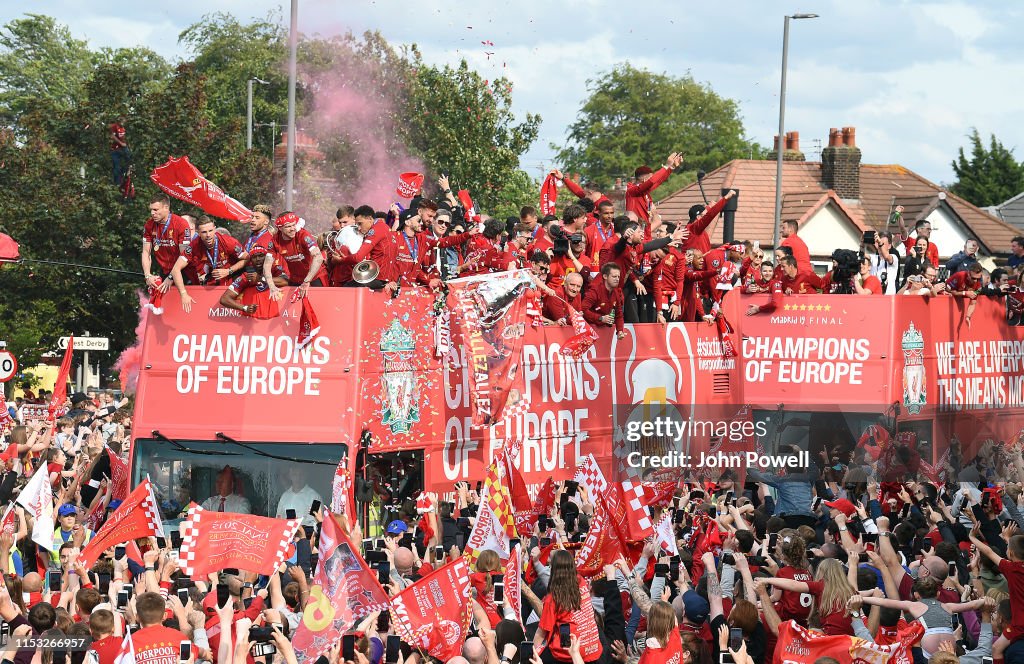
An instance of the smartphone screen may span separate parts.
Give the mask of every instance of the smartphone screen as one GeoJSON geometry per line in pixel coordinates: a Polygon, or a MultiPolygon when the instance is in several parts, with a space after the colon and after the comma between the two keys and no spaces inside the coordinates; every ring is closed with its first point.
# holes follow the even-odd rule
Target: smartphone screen
{"type": "Polygon", "coordinates": [[[560,644],[562,648],[569,648],[571,645],[571,633],[569,624],[559,624],[559,630],[560,644]]]}
{"type": "Polygon", "coordinates": [[[739,650],[743,642],[743,633],[742,629],[733,627],[735,628],[730,628],[729,637],[729,648],[734,651],[739,650]]]}
{"type": "Polygon", "coordinates": [[[187,640],[182,640],[179,645],[179,661],[188,661],[191,657],[191,642],[187,640]]]}
{"type": "Polygon", "coordinates": [[[109,592],[109,587],[111,579],[111,575],[108,573],[98,573],[98,589],[101,595],[107,595],[109,592]]]}
{"type": "Polygon", "coordinates": [[[541,548],[545,548],[551,544],[551,538],[547,537],[542,537],[539,541],[539,545],[541,548]]]}
{"type": "Polygon", "coordinates": [[[389,635],[387,638],[386,653],[385,660],[386,664],[397,664],[401,649],[401,638],[397,635],[389,635]]]}
{"type": "Polygon", "coordinates": [[[377,568],[378,572],[378,580],[381,585],[387,585],[390,581],[390,564],[386,562],[379,564],[377,568]]]}
{"type": "Polygon", "coordinates": [[[117,596],[117,609],[122,610],[126,608],[130,599],[128,593],[125,591],[120,591],[117,596]]]}
{"type": "Polygon", "coordinates": [[[287,519],[292,520],[296,518],[296,513],[294,509],[287,509],[286,512],[286,517],[287,519]]]}
{"type": "Polygon", "coordinates": [[[180,549],[182,539],[181,535],[179,531],[171,531],[171,545],[173,549],[180,549]]]}
{"type": "Polygon", "coordinates": [[[223,607],[227,606],[229,599],[229,593],[228,586],[224,584],[217,584],[217,604],[219,607],[223,607]]]}
{"type": "Polygon", "coordinates": [[[669,572],[669,564],[660,563],[655,564],[654,572],[656,576],[663,577],[667,576],[669,572]]]}
{"type": "Polygon", "coordinates": [[[182,605],[186,605],[189,600],[189,592],[188,588],[179,588],[177,591],[178,598],[182,605]]]}
{"type": "Polygon", "coordinates": [[[115,546],[115,552],[114,556],[116,560],[123,560],[126,554],[126,547],[122,545],[115,546]]]}
{"type": "Polygon", "coordinates": [[[321,500],[314,500],[311,505],[310,511],[310,515],[316,515],[319,511],[321,507],[321,500]]]}
{"type": "Polygon", "coordinates": [[[343,657],[345,661],[355,661],[355,634],[347,634],[343,636],[343,657]]]}
{"type": "Polygon", "coordinates": [[[444,557],[444,550],[443,546],[435,546],[435,560],[442,560],[444,557]]]}
{"type": "Polygon", "coordinates": [[[778,533],[770,533],[768,540],[768,548],[770,551],[774,551],[776,547],[778,539],[778,533]]]}
{"type": "Polygon", "coordinates": [[[494,603],[500,603],[504,602],[504,583],[496,583],[493,585],[494,593],[494,603]]]}
{"type": "Polygon", "coordinates": [[[530,664],[533,656],[533,641],[525,641],[520,644],[519,651],[519,664],[530,664]]]}
{"type": "Polygon", "coordinates": [[[48,586],[51,591],[57,591],[61,588],[62,578],[62,574],[60,570],[50,570],[48,573],[48,586]]]}

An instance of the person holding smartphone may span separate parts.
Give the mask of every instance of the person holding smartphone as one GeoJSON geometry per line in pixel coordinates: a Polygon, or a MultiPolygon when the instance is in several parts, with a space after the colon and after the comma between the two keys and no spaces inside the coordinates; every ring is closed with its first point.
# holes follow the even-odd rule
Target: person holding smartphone
{"type": "Polygon", "coordinates": [[[578,574],[572,554],[562,548],[553,552],[551,556],[551,575],[547,594],[544,599],[540,620],[534,639],[535,650],[540,653],[546,648],[556,662],[571,662],[572,658],[569,651],[571,636],[575,635],[580,641],[580,654],[584,662],[594,662],[601,658],[603,651],[592,607],[589,582],[578,574]]]}
{"type": "Polygon", "coordinates": [[[294,510],[296,516],[301,519],[301,526],[316,527],[316,520],[310,513],[310,508],[314,501],[322,501],[321,495],[307,484],[306,470],[302,464],[297,464],[287,467],[286,478],[290,487],[284,491],[278,502],[276,514],[277,518],[286,518],[287,509],[294,510]]]}

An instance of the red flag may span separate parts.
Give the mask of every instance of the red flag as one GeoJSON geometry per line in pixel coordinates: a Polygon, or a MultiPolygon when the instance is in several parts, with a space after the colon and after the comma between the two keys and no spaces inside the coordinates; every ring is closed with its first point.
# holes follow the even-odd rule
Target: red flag
{"type": "Polygon", "coordinates": [[[388,594],[379,583],[376,575],[359,555],[359,551],[329,512],[324,520],[319,543],[320,563],[313,579],[310,595],[311,600],[294,635],[292,643],[298,662],[314,661],[332,647],[344,633],[353,628],[358,620],[369,613],[389,608],[388,594]]]}
{"type": "Polygon", "coordinates": [[[271,575],[286,558],[288,549],[300,524],[298,519],[287,520],[225,512],[213,512],[194,505],[189,509],[187,519],[180,524],[182,540],[178,558],[179,567],[191,578],[203,578],[210,573],[230,568],[261,574],[271,575]]]}
{"type": "Polygon", "coordinates": [[[18,458],[18,444],[12,441],[11,441],[0,456],[0,459],[9,465],[12,462],[18,458]]]}
{"type": "Polygon", "coordinates": [[[20,260],[20,253],[19,244],[10,236],[0,232],[0,263],[9,262],[16,262],[20,260]]]}
{"type": "Polygon", "coordinates": [[[392,624],[405,642],[424,651],[432,657],[446,661],[459,654],[467,635],[471,616],[469,567],[465,557],[459,557],[407,588],[391,600],[392,624]]]}
{"type": "Polygon", "coordinates": [[[105,445],[105,450],[109,458],[111,469],[111,485],[112,493],[111,498],[115,500],[125,500],[129,494],[130,490],[130,481],[128,464],[118,455],[113,452],[109,447],[105,445]]]}
{"type": "Polygon", "coordinates": [[[350,461],[354,462],[355,455],[350,453],[341,458],[337,467],[332,485],[332,491],[331,512],[345,516],[349,527],[354,527],[356,517],[353,496],[353,482],[354,470],[351,466],[350,461]]]}
{"type": "Polygon", "coordinates": [[[834,658],[841,664],[850,664],[868,662],[879,664],[911,664],[914,660],[911,651],[912,645],[921,638],[924,632],[924,626],[916,621],[898,634],[896,642],[888,645],[881,645],[849,635],[835,635],[831,636],[809,630],[790,620],[779,624],[778,645],[775,651],[773,663],[811,664],[822,657],[834,658]]]}
{"type": "Polygon", "coordinates": [[[13,535],[16,529],[16,512],[14,508],[14,503],[10,503],[0,522],[0,530],[6,535],[13,535]]]}
{"type": "Polygon", "coordinates": [[[575,359],[580,359],[594,344],[599,336],[594,329],[584,318],[581,312],[577,311],[569,305],[567,305],[570,311],[570,324],[572,325],[575,335],[564,343],[561,350],[562,354],[567,355],[575,359]]]}
{"type": "Polygon", "coordinates": [[[130,494],[83,549],[79,557],[88,570],[105,550],[128,541],[154,536],[164,536],[162,521],[150,481],[146,479],[130,494]]]}
{"type": "Polygon", "coordinates": [[[59,417],[63,416],[67,411],[65,407],[65,402],[67,399],[67,382],[70,371],[73,356],[74,342],[74,338],[72,335],[69,339],[56,381],[54,390],[48,408],[48,421],[52,423],[59,417]]]}
{"type": "Polygon", "coordinates": [[[476,212],[473,202],[468,191],[469,190],[459,190],[457,195],[460,202],[465,210],[465,217],[467,221],[479,222],[480,219],[476,212]]]}
{"type": "Polygon", "coordinates": [[[526,483],[521,473],[514,462],[519,456],[522,445],[522,440],[516,440],[507,444],[502,453],[502,465],[505,477],[504,482],[511,499],[514,519],[516,529],[521,536],[528,537],[532,532],[538,516],[532,510],[533,505],[528,492],[526,483]]]}
{"type": "MultiPolygon", "coordinates": [[[[299,330],[297,334],[297,349],[302,349],[307,345],[316,337],[320,330],[320,325],[316,314],[312,304],[308,297],[301,297],[301,304],[302,307],[300,319],[299,330]]],[[[298,299],[299,289],[296,289],[292,296],[291,302],[294,302],[298,299]]]]}
{"type": "Polygon", "coordinates": [[[147,292],[149,299],[145,307],[152,311],[154,315],[162,315],[164,311],[162,304],[162,300],[165,294],[160,288],[163,282],[162,278],[157,276],[152,285],[147,286],[147,292]]]}
{"type": "Polygon", "coordinates": [[[114,664],[136,664],[136,655],[130,629],[128,629],[122,643],[120,651],[114,660],[114,664]]]}
{"type": "Polygon", "coordinates": [[[626,546],[624,533],[620,529],[615,519],[610,513],[603,497],[595,497],[595,511],[590,523],[590,527],[583,544],[576,554],[576,563],[579,574],[586,577],[593,576],[602,572],[605,564],[611,564],[621,555],[630,558],[629,552],[626,546]]]}
{"type": "Polygon", "coordinates": [[[522,577],[522,544],[517,544],[512,550],[504,571],[505,597],[509,607],[515,615],[515,619],[522,625],[521,581],[522,577]]]}
{"type": "Polygon", "coordinates": [[[467,277],[449,281],[449,306],[455,312],[463,343],[468,350],[470,362],[479,369],[471,373],[470,388],[473,426],[478,427],[496,424],[504,418],[503,411],[511,393],[514,380],[522,373],[522,347],[525,328],[524,301],[523,293],[529,289],[532,283],[526,269],[516,271],[467,277]]]}
{"type": "Polygon", "coordinates": [[[554,502],[557,491],[553,478],[549,476],[539,490],[535,499],[532,510],[534,514],[534,522],[542,514],[548,514],[554,505],[554,502]]]}
{"type": "Polygon", "coordinates": [[[549,173],[543,183],[540,192],[540,212],[541,216],[552,215],[556,214],[556,208],[558,191],[557,186],[557,179],[553,174],[549,173]]]}
{"type": "Polygon", "coordinates": [[[154,169],[151,175],[151,180],[167,194],[202,209],[208,214],[216,217],[238,221],[248,221],[252,212],[204,177],[200,171],[190,162],[186,155],[179,158],[171,158],[164,164],[154,169]]]}

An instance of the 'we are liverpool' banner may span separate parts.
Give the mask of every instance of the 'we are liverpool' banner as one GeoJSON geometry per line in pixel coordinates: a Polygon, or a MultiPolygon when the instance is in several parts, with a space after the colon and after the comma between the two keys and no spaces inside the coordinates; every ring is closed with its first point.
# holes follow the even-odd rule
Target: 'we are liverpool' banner
{"type": "Polygon", "coordinates": [[[208,214],[216,217],[241,221],[248,221],[252,212],[238,201],[230,197],[219,187],[205,178],[201,172],[190,161],[186,155],[179,158],[171,158],[164,164],[155,168],[150,176],[152,181],[168,195],[198,207],[208,214]]]}
{"type": "MultiPolygon", "coordinates": [[[[449,281],[449,308],[454,312],[463,343],[468,350],[472,417],[473,426],[480,427],[492,425],[502,420],[502,412],[511,395],[511,387],[521,370],[523,338],[526,331],[525,293],[532,284],[527,270],[472,276],[449,281]]],[[[526,395],[516,394],[510,404],[516,403],[526,395]]]]}
{"type": "Polygon", "coordinates": [[[154,536],[165,537],[162,522],[150,481],[146,479],[137,487],[108,519],[79,555],[80,559],[88,570],[105,550],[128,541],[154,536]]]}
{"type": "Polygon", "coordinates": [[[467,635],[471,614],[469,574],[470,570],[465,557],[459,557],[406,589],[391,599],[392,624],[406,642],[426,652],[432,657],[445,661],[459,654],[467,635]]]}
{"type": "Polygon", "coordinates": [[[288,520],[224,512],[214,512],[194,505],[189,509],[187,519],[180,524],[182,539],[178,557],[178,564],[190,578],[202,578],[213,572],[231,568],[266,575],[273,574],[276,569],[291,553],[294,535],[301,521],[297,519],[288,520]]]}
{"type": "Polygon", "coordinates": [[[353,544],[329,512],[324,520],[319,544],[320,564],[311,584],[309,600],[304,611],[302,621],[296,631],[292,643],[298,662],[313,661],[332,647],[344,633],[353,628],[358,620],[373,611],[386,610],[389,606],[388,596],[353,544]]]}

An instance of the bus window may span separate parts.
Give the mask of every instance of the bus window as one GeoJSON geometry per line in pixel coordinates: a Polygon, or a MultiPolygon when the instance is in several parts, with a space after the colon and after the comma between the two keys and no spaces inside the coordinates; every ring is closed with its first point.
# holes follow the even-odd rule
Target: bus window
{"type": "Polygon", "coordinates": [[[308,513],[313,500],[320,500],[326,507],[330,506],[333,480],[338,461],[345,452],[346,446],[339,444],[250,444],[251,450],[225,442],[191,441],[176,441],[184,450],[169,442],[155,439],[137,439],[133,455],[134,484],[148,476],[153,484],[164,520],[173,524],[182,519],[190,502],[195,502],[205,509],[285,518],[286,510],[293,508],[305,527],[315,523],[308,513]]]}

